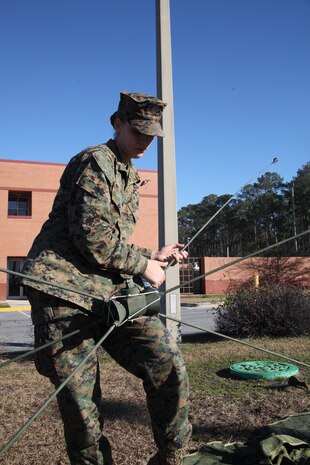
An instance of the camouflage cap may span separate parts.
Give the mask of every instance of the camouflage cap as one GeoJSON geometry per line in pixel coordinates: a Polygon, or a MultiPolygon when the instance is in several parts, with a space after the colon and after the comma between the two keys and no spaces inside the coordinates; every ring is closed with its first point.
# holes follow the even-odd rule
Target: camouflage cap
{"type": "Polygon", "coordinates": [[[140,133],[153,136],[158,136],[163,137],[164,135],[160,122],[162,112],[166,105],[164,102],[150,95],[141,93],[130,93],[125,91],[120,93],[120,100],[117,112],[114,113],[111,117],[112,126],[115,117],[124,115],[131,126],[140,133]]]}

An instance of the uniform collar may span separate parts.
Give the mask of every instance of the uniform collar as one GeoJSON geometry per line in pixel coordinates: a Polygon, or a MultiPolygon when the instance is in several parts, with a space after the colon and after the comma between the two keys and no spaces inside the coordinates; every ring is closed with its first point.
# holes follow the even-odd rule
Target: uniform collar
{"type": "Polygon", "coordinates": [[[123,163],[121,159],[121,155],[116,143],[114,139],[110,139],[106,144],[111,151],[113,152],[116,157],[118,162],[121,169],[125,169],[127,172],[129,164],[127,165],[123,163]]]}
{"type": "Polygon", "coordinates": [[[119,171],[123,171],[126,172],[127,178],[127,182],[131,183],[135,183],[140,182],[140,178],[136,169],[132,163],[133,162],[129,162],[126,166],[121,160],[121,156],[118,148],[114,139],[110,139],[106,144],[107,147],[112,151],[115,156],[117,160],[117,166],[119,170],[119,171]]]}

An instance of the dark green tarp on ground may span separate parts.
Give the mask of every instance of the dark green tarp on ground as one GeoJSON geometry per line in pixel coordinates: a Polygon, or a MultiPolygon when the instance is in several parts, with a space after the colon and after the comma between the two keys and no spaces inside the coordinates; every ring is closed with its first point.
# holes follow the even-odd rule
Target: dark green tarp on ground
{"type": "Polygon", "coordinates": [[[183,465],[287,465],[291,464],[306,465],[310,465],[310,413],[305,412],[266,426],[258,430],[256,438],[244,443],[240,442],[225,444],[221,442],[210,442],[198,451],[193,454],[188,455],[184,458],[183,465]]]}

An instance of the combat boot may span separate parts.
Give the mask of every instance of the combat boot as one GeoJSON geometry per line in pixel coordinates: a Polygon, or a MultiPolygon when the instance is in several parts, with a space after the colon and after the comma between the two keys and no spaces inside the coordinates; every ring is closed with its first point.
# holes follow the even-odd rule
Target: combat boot
{"type": "Polygon", "coordinates": [[[183,454],[182,450],[178,449],[175,450],[167,451],[163,452],[165,453],[158,452],[150,459],[147,465],[182,465],[183,461],[183,454]]]}

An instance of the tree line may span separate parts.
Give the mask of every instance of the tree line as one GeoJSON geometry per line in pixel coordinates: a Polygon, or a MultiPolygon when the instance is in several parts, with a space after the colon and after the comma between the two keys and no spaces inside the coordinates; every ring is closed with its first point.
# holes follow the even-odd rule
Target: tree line
{"type": "MultiPolygon", "coordinates": [[[[255,183],[247,185],[239,195],[229,203],[189,246],[190,256],[243,256],[300,233],[310,228],[310,161],[300,169],[290,182],[284,183],[282,178],[275,172],[267,172],[257,179],[255,183]]],[[[187,205],[178,211],[179,241],[186,244],[205,223],[210,218],[224,205],[232,194],[219,195],[211,194],[203,198],[200,203],[187,205]]],[[[306,234],[279,247],[274,248],[264,255],[281,256],[310,256],[310,234],[306,234]]]]}

